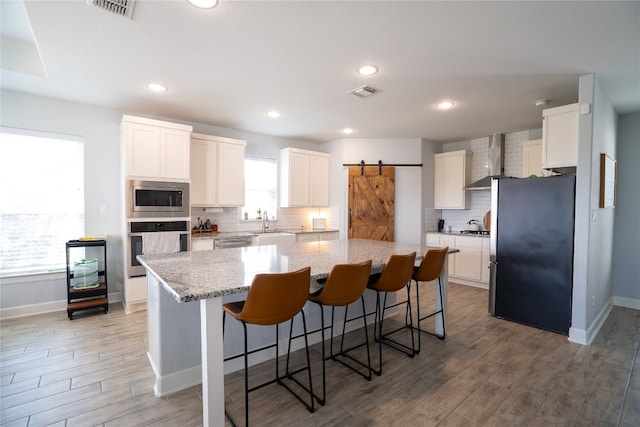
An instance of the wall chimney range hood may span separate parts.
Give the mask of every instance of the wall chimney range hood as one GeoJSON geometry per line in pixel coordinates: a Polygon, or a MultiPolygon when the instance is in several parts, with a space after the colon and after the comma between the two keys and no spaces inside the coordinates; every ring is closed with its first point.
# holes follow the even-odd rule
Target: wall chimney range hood
{"type": "Polygon", "coordinates": [[[487,190],[491,189],[491,182],[492,178],[506,178],[504,172],[505,134],[497,133],[490,136],[489,140],[488,157],[488,176],[476,181],[463,189],[466,190],[471,191],[482,190],[487,190]]]}

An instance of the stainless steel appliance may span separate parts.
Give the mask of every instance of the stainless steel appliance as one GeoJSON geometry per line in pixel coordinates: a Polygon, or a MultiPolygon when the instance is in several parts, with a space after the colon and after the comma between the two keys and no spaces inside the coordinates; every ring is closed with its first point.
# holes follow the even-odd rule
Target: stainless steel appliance
{"type": "Polygon", "coordinates": [[[492,179],[492,187],[489,310],[495,316],[567,335],[571,322],[571,303],[573,275],[575,189],[575,176],[558,176],[545,178],[503,179],[492,179]]]}
{"type": "Polygon", "coordinates": [[[190,217],[189,200],[189,183],[177,182],[147,181],[129,180],[127,188],[127,212],[129,218],[177,217],[190,217]]]}
{"type": "Polygon", "coordinates": [[[127,255],[127,273],[129,277],[146,276],[146,269],[140,264],[136,257],[145,253],[145,236],[148,240],[150,233],[167,233],[166,236],[169,246],[179,249],[180,252],[188,251],[190,246],[189,225],[189,221],[149,222],[138,221],[130,223],[128,236],[127,255]]]}
{"type": "Polygon", "coordinates": [[[223,238],[214,240],[214,249],[236,248],[241,247],[252,246],[253,241],[251,236],[239,236],[235,237],[223,238]]]}

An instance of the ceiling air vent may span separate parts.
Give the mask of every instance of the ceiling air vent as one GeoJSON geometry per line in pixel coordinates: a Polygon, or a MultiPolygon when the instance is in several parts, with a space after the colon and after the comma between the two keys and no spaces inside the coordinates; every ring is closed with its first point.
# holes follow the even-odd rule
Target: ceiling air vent
{"type": "Polygon", "coordinates": [[[359,97],[368,97],[378,92],[379,90],[374,88],[367,85],[360,87],[349,92],[349,94],[352,94],[359,97]]]}
{"type": "Polygon", "coordinates": [[[93,6],[119,16],[125,17],[131,19],[134,7],[135,0],[86,0],[86,2],[89,6],[93,6]]]}

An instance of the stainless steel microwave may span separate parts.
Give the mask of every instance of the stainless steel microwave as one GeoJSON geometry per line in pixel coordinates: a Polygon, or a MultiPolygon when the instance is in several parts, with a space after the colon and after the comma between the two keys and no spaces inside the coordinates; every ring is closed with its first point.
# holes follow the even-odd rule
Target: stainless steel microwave
{"type": "Polygon", "coordinates": [[[143,181],[132,180],[128,181],[127,196],[127,209],[129,218],[177,217],[190,217],[189,200],[189,183],[177,182],[143,181]]]}

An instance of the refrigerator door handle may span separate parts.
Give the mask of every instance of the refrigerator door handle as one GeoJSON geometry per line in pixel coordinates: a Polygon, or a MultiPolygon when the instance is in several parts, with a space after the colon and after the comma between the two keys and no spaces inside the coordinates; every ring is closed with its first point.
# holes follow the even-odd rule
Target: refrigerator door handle
{"type": "Polygon", "coordinates": [[[488,269],[490,270],[489,275],[489,291],[488,310],[490,314],[495,315],[495,308],[496,286],[496,272],[498,261],[492,258],[489,263],[488,269]]]}

